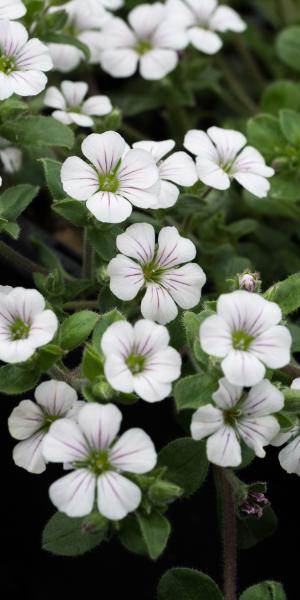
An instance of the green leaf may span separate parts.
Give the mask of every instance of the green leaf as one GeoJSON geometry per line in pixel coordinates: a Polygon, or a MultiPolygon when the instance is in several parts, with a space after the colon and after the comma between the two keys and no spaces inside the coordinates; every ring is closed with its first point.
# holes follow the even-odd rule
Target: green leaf
{"type": "Polygon", "coordinates": [[[63,513],[57,512],[51,518],[48,522],[43,532],[42,541],[42,548],[47,551],[57,555],[66,556],[79,556],[91,550],[100,544],[106,537],[108,526],[108,521],[98,513],[93,513],[87,517],[81,518],[71,518],[63,513]]]}
{"type": "Polygon", "coordinates": [[[261,541],[273,534],[277,526],[277,518],[273,510],[269,505],[264,508],[263,516],[259,519],[252,517],[240,519],[237,519],[237,544],[240,549],[247,549],[252,547],[261,541]]]}
{"type": "Polygon", "coordinates": [[[48,158],[44,158],[39,160],[42,163],[43,167],[48,188],[52,196],[55,200],[65,198],[65,193],[62,186],[60,174],[62,164],[58,161],[48,158]]]}
{"type": "Polygon", "coordinates": [[[288,388],[284,390],[283,391],[285,401],[284,410],[284,411],[290,414],[300,414],[300,390],[292,389],[288,388]]]}
{"type": "Polygon", "coordinates": [[[160,451],[158,457],[158,467],[167,467],[167,471],[166,478],[181,487],[184,491],[184,496],[188,496],[194,493],[203,483],[207,475],[209,466],[206,454],[206,443],[202,441],[195,441],[190,438],[179,438],[171,442],[160,451]]]}
{"type": "Polygon", "coordinates": [[[272,82],[266,89],[263,94],[261,102],[261,108],[263,112],[271,113],[277,115],[280,110],[285,108],[297,111],[300,109],[300,86],[293,81],[283,80],[277,80],[279,81],[272,82]]]}
{"type": "Polygon", "coordinates": [[[65,199],[59,201],[52,205],[52,209],[61,216],[74,225],[78,227],[82,227],[87,225],[88,221],[89,213],[84,202],[69,199],[65,199]]]}
{"type": "Polygon", "coordinates": [[[37,116],[32,116],[12,121],[6,121],[0,128],[0,135],[12,142],[18,145],[40,148],[51,147],[64,147],[68,149],[72,148],[75,140],[73,132],[70,128],[51,117],[37,116]]]}
{"type": "Polygon", "coordinates": [[[149,557],[153,560],[157,559],[161,555],[165,548],[171,531],[171,527],[169,522],[159,511],[154,511],[148,515],[137,511],[136,516],[140,529],[149,557]]]}
{"type": "Polygon", "coordinates": [[[286,146],[286,140],[281,130],[279,120],[274,116],[266,114],[260,114],[248,120],[247,125],[247,131],[248,143],[258,149],[267,158],[272,158],[276,156],[280,156],[284,147],[286,146]]]}
{"type": "Polygon", "coordinates": [[[27,184],[21,184],[16,186],[9,188],[3,192],[0,196],[0,214],[1,218],[5,218],[9,221],[13,221],[17,219],[19,215],[23,212],[36,196],[40,188],[27,184]]]}
{"type": "Polygon", "coordinates": [[[118,537],[122,545],[130,552],[140,555],[147,556],[148,554],[147,548],[144,540],[142,536],[140,527],[135,514],[129,516],[122,520],[118,537]]]}
{"type": "Polygon", "coordinates": [[[117,310],[118,309],[113,309],[113,310],[104,314],[99,316],[98,322],[94,330],[92,338],[92,343],[94,347],[98,352],[101,348],[101,340],[104,333],[109,326],[113,323],[120,320],[124,320],[124,315],[117,310]]]}
{"type": "Polygon", "coordinates": [[[192,569],[184,568],[173,568],[166,572],[160,580],[158,588],[158,600],[223,600],[223,596],[217,584],[207,575],[201,572],[192,569]]]}
{"type": "Polygon", "coordinates": [[[38,369],[32,369],[28,366],[11,365],[9,364],[0,368],[0,392],[9,395],[20,394],[30,390],[39,382],[40,373],[38,369]]]}
{"type": "Polygon", "coordinates": [[[196,409],[206,404],[211,403],[212,399],[212,394],[218,389],[218,377],[209,373],[205,373],[203,374],[198,374],[185,377],[177,382],[174,389],[174,394],[176,405],[178,410],[189,409],[196,409]]]}
{"type": "Polygon", "coordinates": [[[47,43],[52,43],[68,45],[74,46],[82,52],[87,62],[90,60],[91,54],[89,49],[87,45],[82,42],[76,37],[62,33],[48,33],[48,34],[41,36],[40,39],[47,43]]]}
{"type": "Polygon", "coordinates": [[[287,28],[280,32],[278,36],[276,41],[276,45],[277,53],[282,62],[286,65],[299,72],[300,70],[300,26],[296,25],[287,28]]]}
{"type": "Polygon", "coordinates": [[[48,269],[53,271],[56,270],[64,272],[64,270],[59,258],[56,252],[51,249],[48,244],[44,243],[37,235],[30,236],[30,240],[35,251],[36,257],[37,262],[42,265],[48,269]]]}
{"type": "Polygon", "coordinates": [[[286,279],[275,284],[265,292],[264,296],[267,300],[275,302],[279,305],[282,311],[283,315],[287,315],[295,310],[300,307],[300,271],[299,273],[295,273],[286,279]]]}
{"type": "Polygon", "coordinates": [[[116,254],[116,236],[124,231],[118,226],[107,226],[101,229],[93,227],[88,229],[88,240],[94,249],[99,255],[103,260],[108,261],[112,259],[116,254]]]}
{"type": "Polygon", "coordinates": [[[281,584],[273,581],[266,581],[253,586],[252,586],[243,592],[241,596],[240,595],[240,600],[287,600],[287,597],[281,584]]]}
{"type": "Polygon", "coordinates": [[[76,313],[65,319],[65,320],[60,327],[59,332],[59,343],[64,350],[70,351],[84,343],[93,330],[99,318],[98,314],[92,311],[84,310],[76,313]]]}
{"type": "Polygon", "coordinates": [[[288,109],[280,110],[279,117],[281,129],[284,135],[289,142],[294,145],[299,145],[300,141],[300,115],[293,111],[288,109]]]}
{"type": "Polygon", "coordinates": [[[82,370],[84,375],[89,381],[93,382],[97,377],[103,373],[103,361],[101,356],[96,350],[93,346],[88,345],[84,351],[82,363],[82,370]]]}

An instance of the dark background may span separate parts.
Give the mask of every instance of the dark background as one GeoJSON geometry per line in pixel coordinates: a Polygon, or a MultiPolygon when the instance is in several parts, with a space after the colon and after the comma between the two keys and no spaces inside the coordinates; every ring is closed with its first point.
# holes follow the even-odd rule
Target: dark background
{"type": "MultiPolygon", "coordinates": [[[[17,403],[14,397],[2,397],[1,433],[2,479],[1,508],[1,565],[2,597],[8,600],[18,598],[25,600],[53,600],[64,597],[68,598],[76,596],[114,599],[119,597],[135,600],[155,600],[156,588],[160,577],[168,568],[176,566],[194,567],[210,575],[221,585],[222,581],[221,545],[218,532],[213,481],[211,477],[191,499],[177,501],[168,512],[173,530],[167,549],[162,557],[156,562],[130,554],[116,542],[106,543],[84,556],[77,558],[60,558],[41,550],[41,535],[43,527],[54,511],[49,499],[47,490],[50,483],[61,475],[61,469],[53,465],[48,466],[46,474],[32,475],[14,465],[11,454],[14,443],[7,431],[7,419],[12,409],[17,403]]],[[[264,579],[274,579],[283,582],[289,600],[298,600],[298,557],[293,542],[297,543],[298,523],[296,519],[299,510],[298,479],[295,475],[289,476],[280,468],[277,458],[278,450],[269,447],[266,460],[258,459],[240,474],[245,481],[264,480],[269,482],[268,496],[279,519],[279,528],[276,534],[253,548],[239,553],[239,590],[264,579]]],[[[182,433],[172,417],[173,412],[170,399],[157,404],[151,405],[141,401],[133,407],[122,409],[124,416],[123,428],[139,425],[151,435],[158,449],[182,433]]],[[[21,397],[33,397],[31,393],[21,397]]],[[[12,279],[4,279],[7,284],[12,279]]]]}

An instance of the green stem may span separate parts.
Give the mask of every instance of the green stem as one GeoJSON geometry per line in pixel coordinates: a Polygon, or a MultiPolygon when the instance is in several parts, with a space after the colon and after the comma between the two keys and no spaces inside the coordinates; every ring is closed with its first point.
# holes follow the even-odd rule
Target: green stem
{"type": "Polygon", "coordinates": [[[279,0],[279,16],[284,25],[289,25],[295,20],[296,14],[296,8],[294,2],[291,2],[291,0],[279,0]]]}
{"type": "Polygon", "coordinates": [[[220,467],[214,466],[214,473],[217,489],[219,493],[219,499],[221,504],[222,522],[223,553],[224,577],[224,600],[237,600],[237,566],[236,543],[236,522],[235,507],[232,487],[226,469],[220,467]]]}
{"type": "Polygon", "coordinates": [[[75,390],[80,391],[82,386],[86,381],[77,377],[76,374],[66,370],[64,370],[58,366],[54,365],[48,370],[48,374],[53,378],[60,381],[63,381],[75,389],[75,390]]]}
{"type": "Polygon", "coordinates": [[[264,91],[266,83],[262,74],[255,59],[254,59],[253,55],[246,44],[242,36],[236,35],[238,36],[234,36],[234,41],[235,45],[245,64],[252,76],[257,85],[260,92],[264,91]]]}
{"type": "Polygon", "coordinates": [[[241,85],[239,81],[234,74],[231,67],[227,65],[227,62],[220,56],[216,57],[216,62],[229,86],[231,90],[235,96],[243,106],[250,115],[255,114],[257,110],[257,106],[241,85]]]}
{"type": "Polygon", "coordinates": [[[2,241],[0,241],[0,255],[8,262],[16,267],[20,271],[24,271],[28,273],[32,274],[36,272],[48,275],[48,270],[34,262],[29,259],[13,249],[9,245],[2,241]]]}
{"type": "Polygon", "coordinates": [[[88,240],[88,238],[87,229],[84,230],[83,250],[82,271],[82,275],[83,279],[89,279],[92,277],[93,269],[93,250],[88,240]]]}
{"type": "Polygon", "coordinates": [[[279,370],[294,378],[299,378],[300,376],[300,368],[293,365],[288,365],[284,367],[279,370]]]}
{"type": "Polygon", "coordinates": [[[73,301],[67,302],[63,304],[63,309],[67,311],[74,311],[88,309],[95,309],[99,308],[99,304],[97,300],[80,300],[76,301],[73,301]]]}

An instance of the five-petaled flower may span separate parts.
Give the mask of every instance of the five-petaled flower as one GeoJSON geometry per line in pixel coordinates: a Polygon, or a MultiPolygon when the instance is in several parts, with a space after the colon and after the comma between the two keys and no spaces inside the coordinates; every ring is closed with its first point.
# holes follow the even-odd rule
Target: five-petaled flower
{"type": "MultiPolygon", "coordinates": [[[[104,23],[111,18],[110,14],[105,10],[103,2],[93,0],[82,1],[84,0],[71,0],[65,4],[51,7],[50,13],[63,10],[67,13],[68,17],[63,33],[70,34],[87,46],[90,52],[90,57],[89,62],[93,63],[98,61],[98,44],[97,44],[99,32],[104,23]]],[[[76,68],[84,57],[83,53],[78,47],[69,44],[53,43],[49,43],[48,46],[53,61],[54,69],[64,73],[69,72],[76,68]]]]}
{"type": "Polygon", "coordinates": [[[0,20],[9,20],[18,19],[25,15],[26,11],[26,7],[21,0],[0,0],[0,20]]]}
{"type": "Polygon", "coordinates": [[[169,153],[175,146],[175,140],[168,139],[160,142],[152,141],[141,141],[133,144],[133,148],[141,148],[151,153],[154,158],[159,170],[160,182],[160,191],[156,208],[167,208],[173,206],[177,201],[179,194],[179,190],[177,185],[186,186],[191,186],[195,184],[198,178],[194,161],[191,158],[187,153],[180,151],[173,153],[164,159],[165,155],[169,153]]]}
{"type": "Polygon", "coordinates": [[[192,241],[179,235],[176,227],[165,227],[159,232],[157,248],[155,242],[155,231],[152,225],[145,223],[138,223],[128,227],[124,233],[117,236],[116,244],[118,249],[121,253],[110,261],[107,271],[110,278],[110,289],[119,298],[123,300],[132,300],[143,287],[146,291],[141,303],[141,311],[143,316],[163,324],[175,319],[178,313],[177,305],[185,309],[190,309],[198,304],[201,296],[201,291],[206,279],[204,272],[198,264],[187,262],[195,259],[196,249],[192,241]]]}
{"type": "Polygon", "coordinates": [[[188,41],[197,49],[206,54],[212,55],[218,52],[223,44],[219,33],[230,31],[240,33],[246,29],[246,24],[241,18],[236,11],[227,6],[218,6],[217,0],[168,0],[166,5],[169,12],[170,20],[178,21],[187,28],[188,41]]]}
{"type": "Polygon", "coordinates": [[[58,326],[58,321],[56,316],[53,311],[45,308],[45,301],[42,295],[37,291],[33,289],[25,289],[20,286],[11,290],[0,290],[0,358],[3,362],[12,363],[24,362],[32,356],[38,347],[44,346],[53,339],[58,326]]]}
{"type": "Polygon", "coordinates": [[[224,378],[219,381],[219,388],[212,396],[214,404],[207,404],[199,408],[192,417],[191,432],[193,439],[198,440],[207,438],[207,454],[209,461],[223,467],[235,467],[241,463],[241,440],[253,450],[258,457],[263,458],[265,454],[264,446],[268,445],[278,433],[280,429],[278,421],[272,414],[280,411],[284,405],[283,394],[267,380],[263,380],[250,389],[249,393],[245,393],[241,387],[232,384],[224,378]]]}
{"type": "Polygon", "coordinates": [[[186,47],[188,40],[183,26],[178,22],[170,23],[167,7],[158,2],[152,4],[143,4],[134,8],[128,15],[128,20],[130,27],[120,18],[112,18],[106,23],[98,37],[98,41],[100,52],[100,63],[104,71],[115,77],[128,77],[134,74],[138,66],[141,75],[144,79],[155,80],[163,78],[176,67],[178,60],[178,51],[186,47]]]}
{"type": "Polygon", "coordinates": [[[266,165],[263,156],[252,146],[246,146],[247,140],[243,134],[237,131],[212,126],[206,132],[199,130],[191,130],[187,132],[184,141],[184,145],[191,153],[196,155],[196,166],[199,178],[206,185],[219,190],[225,190],[230,187],[232,178],[236,180],[247,190],[254,195],[260,198],[267,196],[270,186],[268,178],[274,175],[274,169],[266,165]]]}
{"type": "Polygon", "coordinates": [[[125,321],[117,321],[107,328],[101,340],[101,348],[105,358],[104,371],[108,382],[114,389],[126,393],[134,392],[145,401],[152,403],[162,400],[171,394],[172,384],[180,375],[181,367],[181,358],[179,353],[173,348],[168,345],[170,338],[167,328],[146,319],[137,321],[134,326],[125,321]]]}
{"type": "Polygon", "coordinates": [[[25,28],[21,23],[4,20],[0,22],[0,100],[6,99],[15,94],[22,96],[29,96],[36,95],[43,91],[47,82],[47,78],[43,71],[49,71],[52,67],[52,61],[47,47],[35,38],[28,40],[28,34],[25,28]]]}
{"type": "Polygon", "coordinates": [[[78,400],[76,391],[70,386],[62,381],[50,380],[42,383],[37,387],[34,394],[36,402],[29,400],[22,400],[18,406],[14,408],[8,420],[8,425],[9,431],[12,437],[18,440],[23,440],[14,447],[13,454],[13,460],[18,466],[23,468],[32,473],[39,474],[45,470],[46,466],[42,451],[42,442],[52,423],[58,419],[63,418],[76,418],[77,413],[84,403],[78,400]]]}
{"type": "MultiPolygon", "coordinates": [[[[280,432],[272,441],[272,445],[278,447],[287,443],[287,445],[280,451],[278,456],[281,467],[290,474],[293,473],[300,476],[300,421],[298,417],[293,426],[284,431],[280,432]]],[[[300,390],[300,378],[295,378],[291,385],[291,390],[300,390]]]]}
{"type": "Polygon", "coordinates": [[[138,428],[130,429],[114,441],[119,432],[122,416],[120,410],[112,404],[102,405],[90,402],[80,410],[77,417],[78,424],[68,419],[61,419],[53,423],[43,442],[43,453],[46,460],[50,462],[66,463],[75,470],[51,485],[49,491],[50,499],[57,508],[71,517],[80,517],[90,513],[96,501],[100,513],[108,519],[117,520],[124,518],[129,513],[135,511],[141,502],[142,496],[140,488],[121,472],[143,474],[152,470],[156,463],[156,452],[150,437],[142,430],[138,428]]]}
{"type": "Polygon", "coordinates": [[[154,207],[157,201],[157,194],[156,189],[159,178],[159,173],[152,155],[144,150],[137,149],[127,150],[125,140],[117,133],[113,131],[108,131],[102,134],[91,134],[83,142],[81,147],[84,155],[92,164],[88,164],[78,157],[69,157],[62,166],[61,175],[63,187],[66,193],[76,200],[86,201],[86,206],[99,221],[113,223],[118,223],[127,219],[132,211],[132,205],[142,208],[154,207]]]}
{"type": "Polygon", "coordinates": [[[203,349],[206,353],[216,357],[222,358],[221,367],[227,379],[233,384],[245,386],[252,386],[262,380],[265,374],[265,366],[274,369],[280,368],[288,364],[290,357],[290,351],[292,339],[289,331],[286,326],[278,325],[282,318],[281,308],[275,303],[268,301],[258,294],[240,290],[231,293],[223,294],[219,297],[217,304],[217,314],[207,317],[200,326],[200,342],[203,349]]]}
{"type": "Polygon", "coordinates": [[[59,89],[53,86],[48,88],[44,100],[44,104],[56,110],[52,113],[52,117],[63,123],[68,125],[73,123],[81,127],[93,127],[94,123],[93,116],[104,116],[111,112],[112,106],[108,97],[99,95],[90,97],[86,101],[84,99],[88,91],[88,86],[86,82],[81,82],[63,81],[59,89]]]}

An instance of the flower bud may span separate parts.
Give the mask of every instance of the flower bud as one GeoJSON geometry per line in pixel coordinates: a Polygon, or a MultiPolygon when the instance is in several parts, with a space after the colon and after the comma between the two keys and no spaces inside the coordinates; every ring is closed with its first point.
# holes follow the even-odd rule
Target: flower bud
{"type": "Polygon", "coordinates": [[[245,272],[243,274],[239,275],[239,288],[245,290],[249,292],[256,292],[259,290],[261,282],[259,278],[259,273],[255,273],[245,272]]]}
{"type": "Polygon", "coordinates": [[[263,492],[255,491],[249,491],[248,495],[245,499],[240,506],[240,511],[248,516],[254,516],[260,519],[263,515],[263,511],[265,506],[271,504],[266,497],[263,492]]]}
{"type": "Polygon", "coordinates": [[[171,503],[182,495],[182,489],[178,486],[168,481],[157,479],[151,486],[148,491],[148,494],[150,501],[157,505],[162,505],[171,503]]]}

